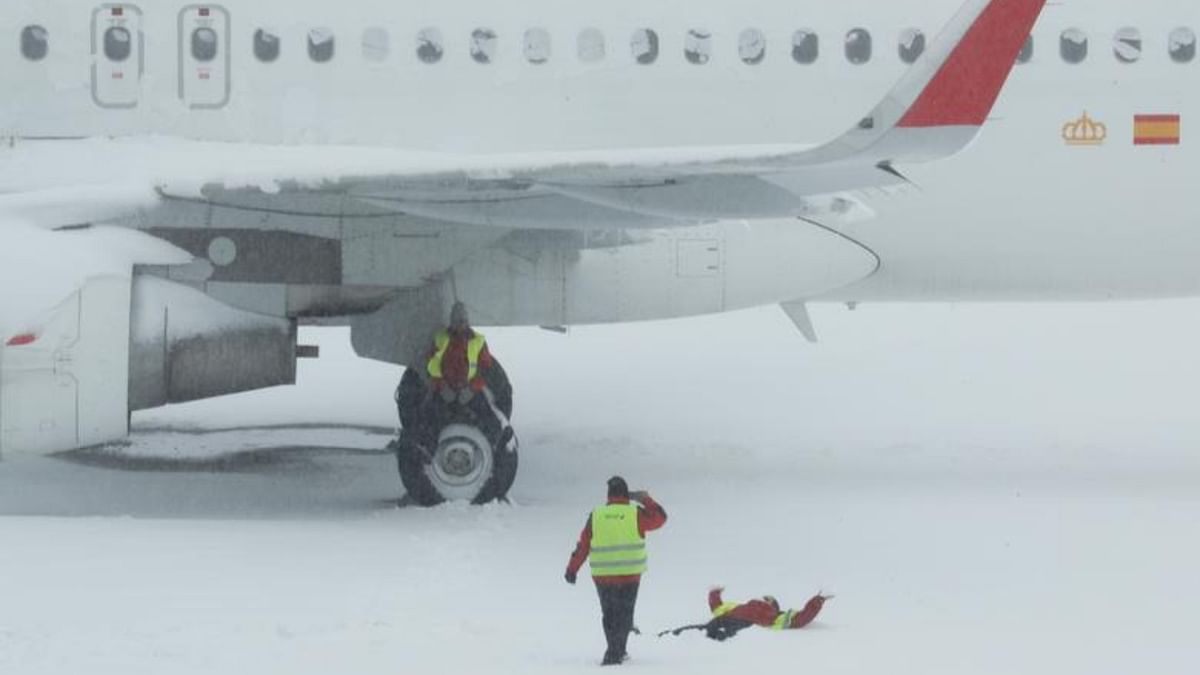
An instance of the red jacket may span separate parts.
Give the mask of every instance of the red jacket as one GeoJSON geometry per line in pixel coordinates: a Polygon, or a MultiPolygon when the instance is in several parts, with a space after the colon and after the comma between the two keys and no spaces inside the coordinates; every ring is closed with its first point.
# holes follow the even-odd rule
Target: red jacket
{"type": "MultiPolygon", "coordinates": [[[[486,343],[479,354],[476,377],[468,382],[469,365],[467,350],[468,343],[477,334],[471,329],[459,331],[449,330],[450,340],[442,361],[442,377],[434,380],[433,385],[435,391],[445,385],[456,391],[466,388],[469,384],[474,391],[482,391],[486,385],[482,374],[492,367],[493,361],[486,343]]],[[[426,364],[437,354],[437,348],[435,344],[426,357],[426,364]]]]}
{"type": "MultiPolygon", "coordinates": [[[[656,530],[662,527],[667,519],[667,515],[663,507],[647,495],[638,511],[638,522],[639,534],[644,537],[646,532],[656,530]]],[[[571,576],[576,575],[589,554],[592,535],[591,515],[589,515],[576,547],[570,558],[567,569],[567,574],[571,576]]],[[[634,583],[640,581],[640,575],[593,577],[596,584],[615,584],[634,583]]],[[[613,498],[608,500],[607,504],[629,504],[629,498],[613,498]]]]}
{"type": "MultiPolygon", "coordinates": [[[[729,612],[721,616],[744,621],[763,627],[772,627],[780,615],[787,613],[780,610],[778,604],[767,599],[767,598],[751,600],[738,605],[729,612]]],[[[816,595],[807,602],[803,610],[793,612],[791,619],[786,627],[792,629],[804,627],[813,621],[821,610],[825,601],[824,596],[816,595]]],[[[721,595],[722,589],[717,588],[709,592],[708,603],[711,611],[715,611],[723,602],[721,595]]]]}

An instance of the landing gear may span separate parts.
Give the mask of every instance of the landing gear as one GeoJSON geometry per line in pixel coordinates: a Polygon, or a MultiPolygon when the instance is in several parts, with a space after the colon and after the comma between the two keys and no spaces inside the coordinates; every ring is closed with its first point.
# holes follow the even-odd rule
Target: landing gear
{"type": "MultiPolygon", "coordinates": [[[[393,445],[397,455],[399,474],[410,501],[420,506],[432,506],[447,501],[468,501],[476,505],[505,499],[515,479],[518,465],[518,441],[508,418],[511,408],[511,390],[501,392],[504,396],[495,396],[490,389],[475,394],[464,401],[458,399],[448,402],[428,391],[424,382],[412,368],[405,372],[397,393],[397,401],[403,427],[399,438],[393,445]]],[[[500,377],[502,386],[507,384],[507,378],[500,377]]]]}
{"type": "Polygon", "coordinates": [[[518,465],[518,446],[511,427],[507,427],[505,435],[496,442],[491,441],[481,428],[470,424],[454,423],[444,427],[439,434],[436,445],[432,448],[406,440],[403,432],[397,448],[398,467],[401,480],[411,501],[422,506],[432,506],[447,501],[468,501],[476,505],[505,499],[515,479],[518,465]]]}

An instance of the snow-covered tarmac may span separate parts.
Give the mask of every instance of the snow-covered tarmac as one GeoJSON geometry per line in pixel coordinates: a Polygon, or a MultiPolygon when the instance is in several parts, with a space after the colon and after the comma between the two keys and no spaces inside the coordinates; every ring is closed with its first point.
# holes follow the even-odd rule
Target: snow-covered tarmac
{"type": "Polygon", "coordinates": [[[300,386],[139,414],[131,446],[51,458],[8,457],[0,466],[0,673],[591,673],[603,649],[594,591],[585,580],[570,588],[561,575],[578,530],[613,472],[655,493],[671,515],[667,527],[650,537],[651,565],[639,603],[638,623],[646,633],[704,618],[708,585],[723,583],[730,599],[770,593],[796,606],[818,589],[838,594],[812,628],[784,634],[753,632],[721,645],[698,636],[633,638],[629,666],[640,672],[707,673],[777,670],[823,673],[1186,673],[1200,661],[1193,609],[1200,604],[1200,424],[1194,413],[1200,370],[1200,302],[1087,307],[886,307],[813,312],[824,343],[806,346],[777,311],[766,310],[674,323],[577,330],[566,338],[532,331],[491,331],[488,336],[516,380],[523,463],[510,506],[398,509],[394,461],[377,451],[393,418],[390,395],[398,370],[349,359],[341,330],[308,331],[323,347],[323,360],[304,364],[300,386]],[[259,425],[286,426],[209,434],[196,431],[259,425]]]}

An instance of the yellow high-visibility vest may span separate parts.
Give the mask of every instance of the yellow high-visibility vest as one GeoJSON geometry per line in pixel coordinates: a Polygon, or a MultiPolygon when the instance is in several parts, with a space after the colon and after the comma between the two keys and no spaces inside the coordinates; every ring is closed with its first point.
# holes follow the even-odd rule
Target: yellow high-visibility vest
{"type": "MultiPolygon", "coordinates": [[[[444,329],[435,334],[435,353],[429,360],[427,366],[428,375],[439,380],[443,375],[443,359],[451,341],[451,337],[448,331],[444,329]]],[[[476,332],[467,344],[468,373],[467,377],[468,382],[475,379],[478,373],[479,356],[486,345],[486,341],[483,335],[476,332]]]]}
{"type": "Polygon", "coordinates": [[[789,626],[794,615],[794,611],[791,610],[783,612],[778,615],[773,623],[772,628],[774,630],[784,630],[789,626]]]}
{"type": "Polygon", "coordinates": [[[589,559],[592,576],[597,577],[639,575],[647,570],[647,557],[644,537],[638,528],[638,506],[631,504],[610,504],[593,509],[591,518],[592,534],[589,559]]]}
{"type": "Polygon", "coordinates": [[[724,602],[712,611],[712,613],[714,618],[719,618],[727,614],[737,607],[739,603],[729,602],[724,602]]]}
{"type": "MultiPolygon", "coordinates": [[[[783,630],[788,627],[795,612],[790,610],[778,614],[771,627],[774,630],[783,630]]],[[[719,618],[731,612],[739,604],[732,602],[725,602],[712,610],[713,618],[719,618]]]]}

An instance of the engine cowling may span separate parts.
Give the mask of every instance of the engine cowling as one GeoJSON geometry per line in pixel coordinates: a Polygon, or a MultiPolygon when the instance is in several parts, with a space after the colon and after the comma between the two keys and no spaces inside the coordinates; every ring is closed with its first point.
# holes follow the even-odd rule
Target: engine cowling
{"type": "Polygon", "coordinates": [[[296,327],[294,321],[256,314],[228,306],[192,288],[154,277],[137,277],[133,285],[130,337],[129,410],[138,410],[286,384],[294,384],[296,369],[296,327]]]}
{"type": "Polygon", "coordinates": [[[126,435],[128,426],[129,321],[131,285],[128,277],[92,278],[57,307],[38,326],[16,336],[5,336],[0,351],[0,450],[4,452],[48,453],[110,441],[126,435]]]}
{"type": "Polygon", "coordinates": [[[48,315],[37,329],[6,339],[0,350],[0,452],[50,453],[109,442],[127,435],[130,411],[296,382],[296,326],[292,320],[255,314],[227,306],[195,289],[152,276],[92,278],[48,315]]]}

